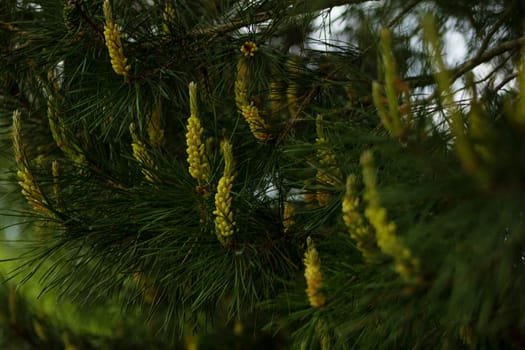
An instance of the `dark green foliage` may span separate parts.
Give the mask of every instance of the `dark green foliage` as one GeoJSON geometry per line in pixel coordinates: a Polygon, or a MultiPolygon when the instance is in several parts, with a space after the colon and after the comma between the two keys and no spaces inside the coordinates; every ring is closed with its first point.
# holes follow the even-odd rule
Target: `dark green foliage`
{"type": "Polygon", "coordinates": [[[36,313],[29,295],[22,295],[17,308],[8,305],[15,292],[9,284],[0,289],[3,330],[0,341],[9,337],[34,348],[100,349],[171,348],[234,349],[423,349],[436,348],[517,349],[525,347],[524,251],[525,145],[525,81],[520,82],[523,4],[519,1],[452,2],[448,1],[371,2],[357,1],[111,1],[113,19],[121,33],[123,53],[131,66],[128,77],[114,73],[104,33],[103,1],[67,0],[0,2],[0,120],[3,149],[11,147],[12,111],[21,111],[21,150],[11,168],[11,183],[33,184],[26,197],[38,198],[38,205],[17,204],[11,211],[33,223],[16,240],[22,249],[8,277],[22,284],[38,280],[42,294],[76,305],[78,314],[116,310],[123,316],[113,332],[88,332],[76,325],[64,326],[56,316],[36,313]],[[453,103],[447,103],[447,90],[435,82],[437,59],[430,48],[438,43],[421,29],[420,20],[426,12],[432,12],[441,39],[451,27],[472,35],[466,56],[446,73],[456,94],[453,103]],[[197,102],[210,177],[198,183],[188,172],[186,136],[190,105],[188,83],[197,82],[197,102]],[[216,228],[215,195],[227,161],[219,146],[223,139],[232,145],[234,181],[231,191],[235,234],[224,238],[216,228]],[[356,213],[375,238],[373,261],[364,260],[360,243],[345,224],[342,209],[347,175],[355,176],[356,213]],[[369,186],[359,158],[368,149],[373,154],[384,229],[395,223],[394,238],[374,225],[369,186]],[[268,138],[258,141],[236,106],[236,82],[244,72],[246,98],[267,124],[268,138]],[[318,265],[322,280],[318,286],[326,302],[315,306],[307,289],[304,267],[318,265]],[[381,58],[379,30],[390,28],[395,72],[381,58]],[[339,29],[329,9],[343,4],[338,40],[327,36],[339,29]],[[318,263],[304,258],[309,238],[318,253],[318,263]],[[392,102],[397,106],[401,128],[398,134],[392,130],[392,102]],[[245,58],[240,49],[249,40],[257,44],[259,50],[245,58]],[[412,257],[412,279],[403,274],[407,257],[412,257]],[[372,81],[380,82],[380,100],[372,98],[372,81]],[[35,321],[46,330],[46,340],[35,329],[35,321]],[[483,75],[474,69],[483,63],[489,72],[483,75]],[[387,102],[389,88],[397,95],[387,102]],[[327,29],[319,38],[318,25],[327,29]]]}

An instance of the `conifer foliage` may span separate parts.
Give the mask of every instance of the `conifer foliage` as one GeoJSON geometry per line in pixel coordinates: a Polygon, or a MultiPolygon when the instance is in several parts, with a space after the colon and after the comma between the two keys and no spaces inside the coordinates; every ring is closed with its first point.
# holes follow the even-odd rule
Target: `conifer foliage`
{"type": "Polygon", "coordinates": [[[24,250],[11,264],[0,292],[0,319],[6,339],[37,349],[221,349],[225,348],[328,349],[524,348],[525,342],[525,60],[521,0],[487,0],[472,4],[440,0],[387,1],[335,0],[238,1],[234,0],[5,0],[0,3],[0,116],[3,148],[9,151],[12,182],[21,201],[9,210],[30,223],[17,239],[24,250]],[[99,332],[62,323],[54,313],[35,310],[36,302],[15,288],[38,278],[42,294],[76,305],[81,315],[119,309],[120,321],[99,332]],[[455,62],[446,39],[455,31],[468,36],[466,55],[455,62]]]}

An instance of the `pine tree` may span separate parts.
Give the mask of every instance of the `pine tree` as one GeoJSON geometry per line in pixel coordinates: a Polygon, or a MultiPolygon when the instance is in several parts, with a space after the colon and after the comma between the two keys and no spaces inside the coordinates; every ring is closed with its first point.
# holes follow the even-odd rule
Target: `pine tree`
{"type": "Polygon", "coordinates": [[[18,187],[9,214],[21,217],[27,225],[16,243],[16,259],[4,259],[4,286],[0,288],[1,342],[13,348],[60,349],[184,349],[265,348],[288,349],[523,348],[525,344],[525,217],[525,81],[522,16],[525,6],[518,0],[450,1],[289,0],[285,1],[179,0],[5,0],[0,3],[0,118],[4,132],[2,141],[12,165],[11,182],[18,187]],[[450,63],[443,39],[453,29],[470,36],[467,56],[460,62],[450,63]],[[66,307],[49,308],[37,301],[26,285],[66,307]],[[76,322],[60,315],[64,312],[74,312],[76,322]]]}

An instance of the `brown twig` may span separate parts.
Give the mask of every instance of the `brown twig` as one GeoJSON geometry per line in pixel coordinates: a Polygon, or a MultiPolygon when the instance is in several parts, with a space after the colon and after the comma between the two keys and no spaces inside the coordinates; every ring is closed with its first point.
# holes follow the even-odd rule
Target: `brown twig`
{"type": "Polygon", "coordinates": [[[17,27],[11,24],[0,20],[0,28],[6,29],[6,30],[14,32],[20,32],[20,29],[17,27]]]}
{"type": "Polygon", "coordinates": [[[514,73],[509,75],[505,78],[495,87],[494,86],[494,91],[496,91],[496,92],[503,88],[505,85],[514,79],[517,78],[518,74],[519,73],[514,73]]]}
{"type": "Polygon", "coordinates": [[[82,20],[99,36],[103,39],[104,39],[103,28],[99,25],[91,20],[91,19],[82,8],[81,2],[77,0],[76,2],[75,0],[75,7],[82,20]]]}
{"type": "Polygon", "coordinates": [[[388,23],[387,27],[390,28],[392,27],[414,8],[416,6],[422,1],[420,0],[413,0],[412,2],[407,5],[401,10],[399,14],[398,14],[388,23]]]}

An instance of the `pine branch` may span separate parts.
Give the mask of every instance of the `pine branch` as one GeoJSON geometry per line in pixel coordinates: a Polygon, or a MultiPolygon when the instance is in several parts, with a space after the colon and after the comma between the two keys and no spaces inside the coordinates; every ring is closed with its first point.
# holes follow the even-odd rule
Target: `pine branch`
{"type": "Polygon", "coordinates": [[[100,38],[104,40],[104,32],[103,27],[99,24],[94,22],[90,17],[84,10],[82,7],[82,5],[79,0],[75,0],[75,7],[78,12],[78,13],[82,20],[86,22],[93,32],[97,34],[100,38]]]}
{"type": "Polygon", "coordinates": [[[507,76],[496,86],[494,87],[494,91],[498,91],[511,81],[517,78],[518,77],[518,73],[514,73],[507,76]]]}
{"type": "Polygon", "coordinates": [[[492,27],[486,36],[481,45],[478,51],[478,56],[483,53],[487,50],[494,36],[511,14],[513,9],[512,7],[508,8],[499,19],[492,27]]]}
{"type": "Polygon", "coordinates": [[[420,3],[423,2],[420,0],[413,0],[413,1],[409,3],[401,10],[399,14],[388,23],[387,27],[390,28],[397,24],[400,20],[402,20],[404,16],[408,14],[412,9],[420,3]]]}
{"type": "MultiPolygon", "coordinates": [[[[449,70],[448,73],[451,77],[452,83],[474,68],[499,56],[510,51],[514,51],[521,48],[525,40],[525,36],[517,39],[507,41],[502,43],[498,46],[486,52],[479,51],[472,59],[464,62],[458,66],[449,70]]],[[[426,75],[415,76],[406,78],[405,81],[413,88],[426,86],[435,84],[435,74],[430,75],[424,74],[426,75]]]]}
{"type": "MultiPolygon", "coordinates": [[[[304,6],[310,11],[316,11],[334,7],[339,6],[348,5],[359,4],[370,1],[366,0],[331,0],[317,1],[305,0],[301,0],[294,4],[292,0],[290,4],[295,7],[304,6]]],[[[372,1],[381,1],[379,0],[369,0],[372,1]]]]}
{"type": "MultiPolygon", "coordinates": [[[[40,10],[20,6],[18,32],[0,21],[0,36],[13,37],[29,48],[9,47],[0,63],[8,102],[21,95],[32,110],[21,135],[31,173],[43,197],[59,212],[39,227],[43,239],[31,243],[12,274],[27,272],[27,277],[42,277],[44,293],[54,288],[66,299],[69,295],[89,305],[120,306],[136,317],[108,336],[78,334],[50,318],[38,319],[38,312],[19,325],[40,345],[39,328],[49,330],[60,345],[82,341],[85,349],[93,344],[130,348],[134,338],[119,335],[141,330],[147,336],[137,338],[140,348],[167,348],[190,327],[200,335],[209,330],[202,325],[220,325],[220,334],[209,341],[224,340],[233,320],[238,321],[235,344],[213,344],[215,348],[257,348],[261,324],[293,335],[288,348],[340,348],[483,347],[487,344],[508,345],[524,333],[515,326],[524,323],[523,277],[517,272],[523,258],[522,220],[525,167],[518,161],[524,152],[525,109],[500,102],[491,80],[503,81],[495,89],[505,87],[518,70],[517,53],[525,40],[504,32],[518,5],[491,13],[472,46],[478,48],[452,69],[441,63],[433,70],[449,73],[440,91],[449,91],[449,80],[458,79],[485,61],[491,65],[490,73],[466,84],[476,96],[476,85],[487,86],[483,98],[462,101],[411,97],[409,86],[395,77],[390,45],[384,45],[385,70],[389,70],[387,95],[377,94],[373,105],[363,103],[362,94],[369,98],[371,75],[375,75],[375,28],[384,23],[396,28],[425,4],[424,0],[395,1],[365,9],[364,0],[232,0],[209,4],[214,12],[189,1],[177,1],[177,17],[161,16],[161,9],[144,0],[118,17],[126,30],[124,48],[138,68],[126,83],[108,73],[109,65],[101,37],[100,2],[69,0],[69,7],[77,6],[69,28],[56,13],[64,3],[54,0],[40,10]],[[284,39],[296,28],[308,31],[314,18],[328,14],[329,8],[346,5],[359,26],[331,53],[313,49],[300,57],[290,52],[284,39]],[[255,40],[268,45],[252,56],[245,56],[246,70],[246,100],[259,111],[273,133],[270,142],[255,142],[253,130],[238,115],[234,64],[240,56],[237,41],[252,27],[258,27],[255,40]],[[459,161],[451,146],[455,135],[434,116],[444,109],[456,113],[462,142],[489,180],[482,188],[459,161]],[[198,156],[209,165],[209,173],[203,180],[182,154],[185,145],[198,144],[198,156]],[[403,139],[393,138],[384,131],[393,118],[403,125],[403,139]],[[199,123],[185,139],[184,117],[199,110],[199,123]],[[301,262],[308,236],[315,240],[315,256],[303,267],[301,262]],[[170,142],[156,147],[148,130],[154,123],[170,142]],[[373,259],[363,259],[363,243],[382,246],[373,259]],[[76,32],[89,34],[81,45],[66,45],[76,32]],[[363,156],[363,178],[358,160],[363,151],[375,153],[376,164],[363,156]],[[186,91],[186,80],[199,79],[200,90],[186,91]],[[356,59],[354,41],[371,54],[356,59]],[[236,227],[219,233],[218,218],[236,227]],[[219,152],[220,139],[228,139],[231,150],[219,152]],[[377,110],[387,102],[390,113],[378,118],[377,110]],[[222,246],[216,235],[236,238],[222,246]],[[344,198],[343,174],[351,175],[344,198]],[[130,135],[125,130],[131,121],[138,126],[130,135]],[[226,178],[235,178],[224,191],[220,189],[226,178]],[[149,332],[159,330],[159,347],[149,332]],[[65,126],[59,136],[53,123],[65,126]],[[485,276],[495,276],[488,286],[485,276]],[[258,324],[244,323],[252,317],[258,324]],[[202,65],[206,73],[195,72],[202,65]]],[[[408,42],[398,42],[406,60],[399,66],[425,61],[408,42]]],[[[408,79],[415,86],[433,85],[435,76],[420,75],[408,79]]],[[[517,100],[523,102],[525,81],[523,76],[517,100]]],[[[294,43],[309,40],[301,35],[294,43]]]]}
{"type": "MultiPolygon", "coordinates": [[[[190,38],[205,36],[209,36],[220,35],[231,32],[246,26],[257,24],[273,19],[275,15],[275,10],[271,9],[272,10],[264,10],[258,13],[253,17],[246,19],[235,18],[230,22],[217,25],[212,27],[200,29],[187,33],[190,38]]],[[[294,4],[293,1],[289,1],[289,6],[283,16],[284,17],[301,15],[307,13],[313,12],[344,5],[358,4],[368,2],[367,0],[329,0],[311,3],[307,1],[303,0],[294,4]]],[[[372,1],[380,1],[378,0],[369,0],[372,1]]],[[[274,6],[271,3],[270,6],[274,6]]]]}

